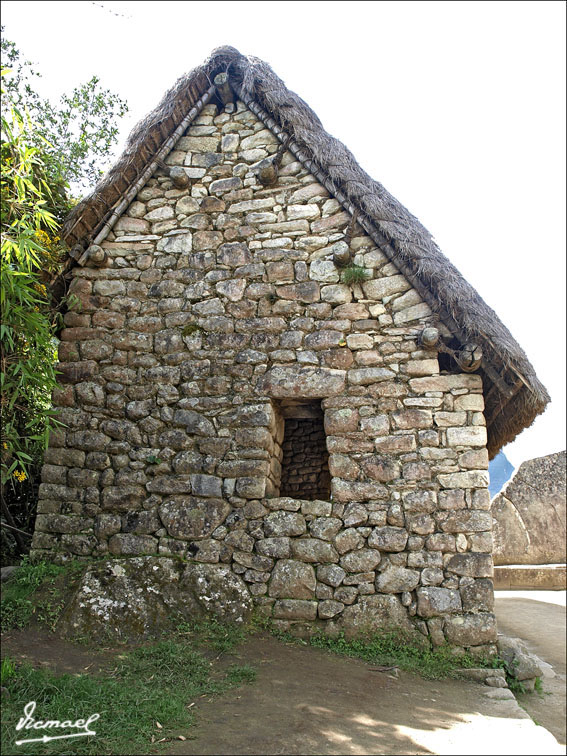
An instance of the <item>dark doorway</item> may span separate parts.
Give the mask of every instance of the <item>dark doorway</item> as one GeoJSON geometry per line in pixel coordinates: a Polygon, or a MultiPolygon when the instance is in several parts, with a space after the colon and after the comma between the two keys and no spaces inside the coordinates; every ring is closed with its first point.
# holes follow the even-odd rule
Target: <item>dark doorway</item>
{"type": "Polygon", "coordinates": [[[285,422],[285,428],[282,449],[283,453],[281,479],[280,496],[287,496],[298,499],[312,500],[316,499],[330,500],[330,476],[328,464],[328,455],[323,420],[323,412],[319,401],[283,400],[279,408],[285,422]]]}

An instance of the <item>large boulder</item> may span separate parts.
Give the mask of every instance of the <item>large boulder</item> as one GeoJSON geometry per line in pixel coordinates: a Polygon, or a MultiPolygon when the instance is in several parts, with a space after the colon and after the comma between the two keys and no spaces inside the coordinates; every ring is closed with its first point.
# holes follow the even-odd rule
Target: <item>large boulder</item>
{"type": "Polygon", "coordinates": [[[60,631],[67,636],[88,636],[114,640],[124,640],[156,636],[184,621],[213,617],[223,622],[243,623],[252,608],[252,600],[245,583],[225,565],[189,563],[169,558],[148,556],[125,559],[108,560],[91,565],[86,570],[68,605],[60,623],[60,631]]]}
{"type": "Polygon", "coordinates": [[[494,543],[494,565],[519,564],[543,564],[566,563],[566,451],[524,462],[504,489],[492,501],[492,508],[494,543]]]}

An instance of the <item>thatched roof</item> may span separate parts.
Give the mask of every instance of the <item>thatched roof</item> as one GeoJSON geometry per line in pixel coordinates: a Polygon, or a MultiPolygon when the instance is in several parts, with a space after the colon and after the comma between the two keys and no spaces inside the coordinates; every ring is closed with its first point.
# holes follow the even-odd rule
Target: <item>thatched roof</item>
{"type": "Polygon", "coordinates": [[[502,446],[511,441],[543,411],[550,398],[522,349],[496,315],[442,253],[431,235],[412,214],[379,183],[365,173],[345,146],[327,133],[316,115],[301,98],[289,90],[266,63],[256,58],[243,56],[234,47],[216,49],[206,62],[181,78],[164,97],[156,109],[132,131],[123,155],[91,194],[75,207],[63,226],[63,236],[72,251],[67,270],[107,225],[113,210],[148,168],[160,150],[192,109],[202,107],[202,96],[210,96],[213,79],[218,73],[227,72],[232,90],[282,139],[289,137],[288,147],[351,213],[357,212],[357,221],[421,294],[461,344],[472,342],[482,346],[484,358],[479,372],[483,377],[490,456],[494,456],[502,446]]]}

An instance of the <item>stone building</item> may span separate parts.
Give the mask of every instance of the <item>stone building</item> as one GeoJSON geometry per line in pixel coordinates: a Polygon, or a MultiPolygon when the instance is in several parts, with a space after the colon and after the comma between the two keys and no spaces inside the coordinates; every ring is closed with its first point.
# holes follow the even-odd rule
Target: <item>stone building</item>
{"type": "Polygon", "coordinates": [[[520,347],[491,310],[440,251],[428,231],[378,183],[368,177],[343,145],[326,133],[316,115],[261,61],[221,47],[201,66],[182,78],[131,136],[124,155],[97,188],[70,214],[63,231],[71,252],[59,285],[66,282],[76,304],[67,312],[59,352],[61,385],[53,397],[66,428],[54,435],[45,457],[33,551],[51,558],[159,554],[224,565],[240,576],[257,605],[281,626],[353,630],[391,625],[428,636],[432,642],[484,649],[495,641],[491,518],[487,468],[489,458],[533,421],[550,399],[520,347]]]}

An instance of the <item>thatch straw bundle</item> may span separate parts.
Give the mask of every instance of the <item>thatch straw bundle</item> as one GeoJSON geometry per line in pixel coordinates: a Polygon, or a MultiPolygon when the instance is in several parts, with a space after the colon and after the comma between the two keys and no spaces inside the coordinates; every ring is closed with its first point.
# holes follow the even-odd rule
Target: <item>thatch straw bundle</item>
{"type": "Polygon", "coordinates": [[[243,56],[232,47],[218,48],[205,63],[180,79],[166,94],[156,109],[133,130],[122,156],[90,196],[77,205],[64,224],[63,233],[69,247],[74,247],[67,270],[104,227],[114,208],[150,165],[162,147],[188,113],[211,87],[217,73],[226,72],[233,90],[282,140],[289,139],[288,147],[351,213],[357,212],[357,221],[422,295],[461,343],[474,342],[482,347],[485,359],[479,372],[483,375],[490,457],[511,440],[545,409],[549,396],[522,349],[496,315],[442,253],[431,235],[412,214],[379,183],[370,178],[360,167],[348,149],[325,131],[319,119],[303,100],[287,88],[266,63],[256,58],[243,56]]]}

